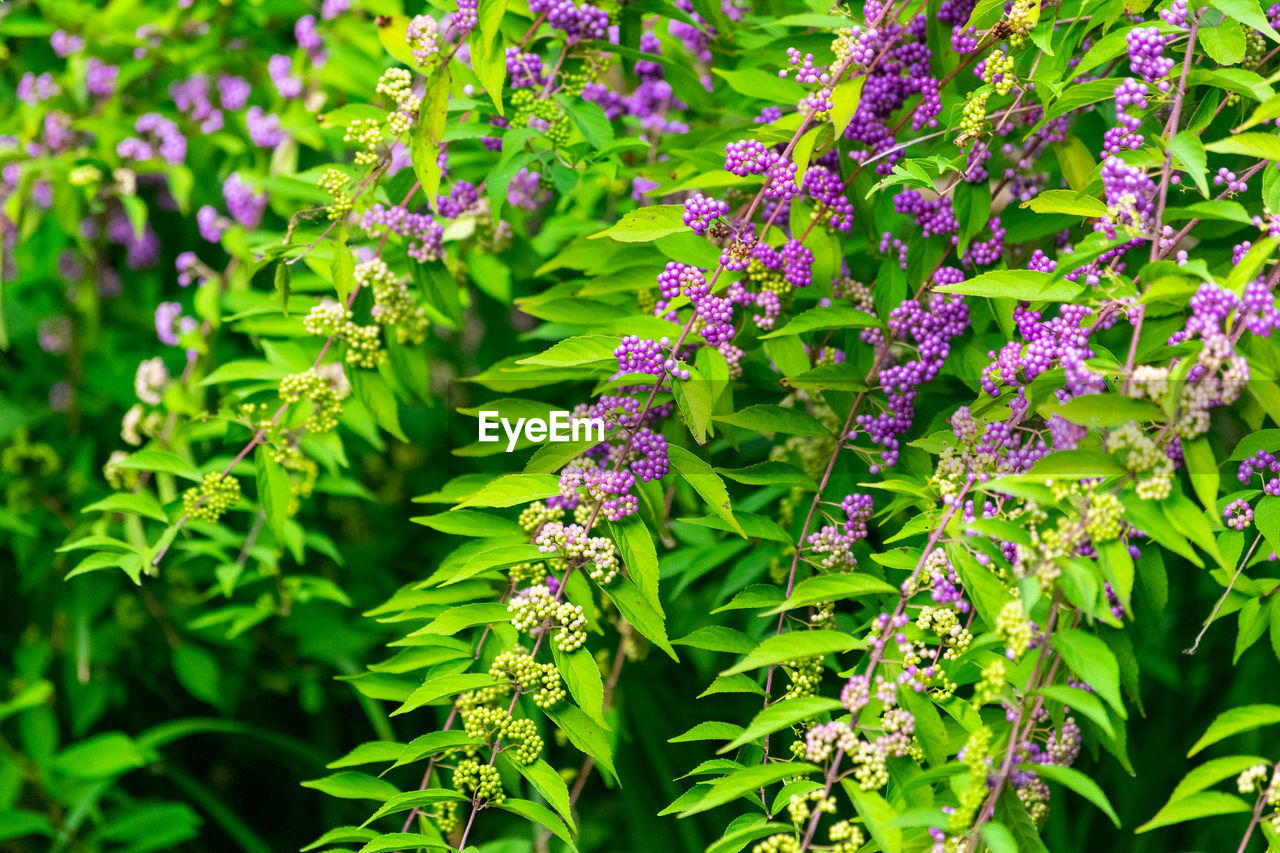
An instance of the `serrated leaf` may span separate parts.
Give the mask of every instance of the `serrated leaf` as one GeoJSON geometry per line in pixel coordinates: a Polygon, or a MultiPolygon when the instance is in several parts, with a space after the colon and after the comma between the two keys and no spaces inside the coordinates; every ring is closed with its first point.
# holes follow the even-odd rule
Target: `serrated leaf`
{"type": "Polygon", "coordinates": [[[677,445],[670,445],[668,449],[668,456],[672,466],[708,504],[713,511],[727,522],[735,532],[746,538],[746,534],[734,517],[728,493],[721,478],[710,465],[684,448],[677,445]]]}
{"type": "Polygon", "coordinates": [[[616,781],[619,781],[613,762],[612,750],[602,728],[575,705],[560,703],[544,711],[580,752],[593,758],[599,767],[616,781]]]}
{"type": "Polygon", "coordinates": [[[743,746],[780,729],[808,719],[815,719],[821,714],[833,711],[842,707],[839,701],[828,697],[812,696],[803,696],[783,700],[764,708],[736,738],[718,750],[718,754],[723,754],[743,746]]]}
{"type": "Polygon", "coordinates": [[[831,433],[821,423],[804,411],[772,405],[753,405],[729,414],[713,416],[715,421],[763,433],[778,433],[814,437],[828,437],[831,433]]]}
{"type": "Polygon", "coordinates": [[[596,661],[586,649],[580,648],[571,653],[565,652],[553,645],[552,651],[556,666],[569,690],[570,694],[584,712],[598,725],[604,729],[608,728],[603,715],[604,690],[602,677],[596,661]]]}
{"type": "Polygon", "coordinates": [[[1070,767],[1059,765],[1033,765],[1030,769],[1042,778],[1061,784],[1090,801],[1107,815],[1116,827],[1120,827],[1120,820],[1100,786],[1089,777],[1080,771],[1070,767]]]}
{"type": "Polygon", "coordinates": [[[1091,687],[1123,718],[1128,717],[1119,691],[1119,666],[1114,653],[1101,639],[1083,630],[1066,630],[1054,635],[1053,645],[1061,654],[1065,662],[1077,676],[1091,687]]]}
{"type": "Polygon", "coordinates": [[[682,818],[703,812],[732,801],[738,797],[786,778],[805,775],[820,770],[817,766],[808,763],[790,762],[777,762],[765,765],[749,767],[734,772],[712,784],[700,800],[682,811],[679,816],[682,818]]]}
{"type": "Polygon", "coordinates": [[[346,799],[365,799],[386,802],[400,793],[397,787],[386,781],[357,771],[342,771],[322,778],[300,782],[302,786],[318,790],[332,797],[346,799]]]}
{"type": "Polygon", "coordinates": [[[937,286],[935,291],[1002,299],[1024,300],[1033,302],[1044,301],[1072,301],[1084,290],[1083,286],[1066,280],[1054,280],[1052,274],[1026,270],[994,270],[973,277],[962,282],[937,286]]]}
{"type": "Polygon", "coordinates": [[[1191,757],[1211,745],[1233,735],[1280,723],[1280,706],[1265,704],[1252,704],[1229,709],[1218,716],[1198,741],[1188,751],[1187,756],[1191,757]]]}
{"type": "Polygon", "coordinates": [[[1137,835],[1160,827],[1206,817],[1251,811],[1251,806],[1238,796],[1217,792],[1201,792],[1168,804],[1161,809],[1153,818],[1134,830],[1137,835]]]}
{"type": "Polygon", "coordinates": [[[170,452],[151,447],[147,447],[113,463],[115,467],[124,469],[149,471],[157,473],[165,473],[195,481],[199,481],[203,476],[193,464],[170,452]]]}
{"type": "Polygon", "coordinates": [[[797,658],[822,655],[830,653],[847,651],[865,646],[865,642],[847,633],[825,629],[806,631],[794,631],[766,638],[738,664],[726,670],[722,674],[731,675],[797,658]]]}
{"type": "Polygon", "coordinates": [[[652,205],[632,210],[625,214],[612,227],[588,236],[588,240],[608,237],[616,242],[650,242],[669,235],[686,231],[687,227],[683,221],[683,205],[652,205]]]}

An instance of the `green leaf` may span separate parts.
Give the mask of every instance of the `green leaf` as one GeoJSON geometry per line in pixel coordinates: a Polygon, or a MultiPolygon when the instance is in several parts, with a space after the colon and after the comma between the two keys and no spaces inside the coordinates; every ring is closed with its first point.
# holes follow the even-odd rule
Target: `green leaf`
{"type": "Polygon", "coordinates": [[[886,853],[902,853],[901,831],[893,823],[897,816],[897,811],[876,791],[863,791],[855,780],[845,777],[842,781],[842,787],[853,802],[858,813],[865,823],[873,838],[886,853]]]}
{"type": "Polygon", "coordinates": [[[411,521],[447,534],[483,538],[499,536],[522,535],[523,531],[516,522],[493,514],[467,509],[455,509],[433,515],[412,517],[411,521]]]}
{"type": "Polygon", "coordinates": [[[797,658],[847,651],[865,646],[865,642],[847,633],[824,629],[804,631],[793,631],[766,638],[738,664],[726,670],[722,674],[731,675],[797,658]]]}
{"type": "Polygon", "coordinates": [[[500,810],[515,814],[540,825],[548,830],[567,845],[571,850],[576,851],[572,836],[559,816],[545,807],[535,802],[520,799],[508,798],[494,806],[500,810]]]}
{"type": "Polygon", "coordinates": [[[498,756],[498,765],[509,770],[513,769],[526,779],[530,784],[555,810],[568,826],[571,832],[576,834],[577,830],[573,817],[569,791],[564,780],[554,768],[543,759],[528,765],[520,764],[511,759],[505,752],[498,756]]]}
{"type": "Polygon", "coordinates": [[[712,395],[711,384],[694,369],[690,371],[690,378],[686,380],[672,381],[671,389],[683,418],[690,431],[691,435],[698,444],[707,444],[709,423],[712,418],[711,411],[715,401],[712,395]]]}
{"type": "Polygon", "coordinates": [[[256,477],[259,500],[268,525],[277,543],[283,544],[285,540],[285,524],[288,518],[288,511],[292,496],[288,474],[282,465],[274,460],[269,449],[264,445],[259,445],[256,451],[256,477]]]}
{"type": "Polygon", "coordinates": [[[617,361],[613,351],[619,346],[620,339],[614,336],[596,335],[588,335],[567,338],[556,343],[544,352],[517,360],[517,364],[551,367],[577,367],[617,361]]]}
{"type": "Polygon", "coordinates": [[[1100,786],[1085,774],[1073,768],[1060,765],[1035,765],[1030,769],[1043,779],[1059,783],[1090,801],[1108,816],[1116,827],[1120,828],[1120,820],[1100,786]]]}
{"type": "Polygon", "coordinates": [[[818,484],[807,473],[786,463],[778,461],[767,461],[743,468],[734,469],[728,468],[716,468],[715,470],[726,478],[745,485],[776,485],[815,491],[818,484]]]}
{"type": "Polygon", "coordinates": [[[611,122],[597,103],[578,98],[572,98],[562,95],[557,95],[556,100],[563,108],[593,150],[601,150],[614,142],[614,130],[611,122]]]}
{"type": "Polygon", "coordinates": [[[494,682],[489,673],[461,673],[430,678],[412,693],[407,700],[390,715],[394,716],[405,713],[435,702],[445,697],[492,686],[494,682]]]}
{"type": "Polygon", "coordinates": [[[458,503],[458,509],[472,506],[485,507],[511,507],[560,494],[558,477],[550,474],[508,474],[497,479],[480,488],[458,503]]]}
{"type": "Polygon", "coordinates": [[[399,755],[395,757],[393,768],[416,762],[426,757],[448,750],[471,745],[478,745],[478,741],[461,731],[433,731],[419,736],[403,747],[399,755]]]}
{"type": "Polygon", "coordinates": [[[1201,26],[1198,35],[1199,43],[1211,59],[1219,65],[1230,66],[1238,64],[1246,55],[1246,37],[1240,25],[1233,21],[1225,20],[1215,27],[1201,26]]]}
{"type": "Polygon", "coordinates": [[[1090,394],[1078,396],[1060,405],[1046,405],[1041,407],[1041,413],[1045,415],[1056,414],[1075,424],[1092,428],[1121,426],[1132,421],[1144,422],[1157,421],[1163,419],[1163,411],[1156,405],[1147,401],[1117,394],[1090,394]]]}
{"type": "Polygon", "coordinates": [[[359,853],[393,853],[397,851],[406,851],[422,849],[438,849],[453,850],[451,846],[446,843],[423,834],[407,832],[394,832],[381,835],[370,841],[360,848],[359,853]]]}
{"type": "Polygon", "coordinates": [[[259,359],[245,359],[227,362],[219,366],[200,381],[197,385],[204,386],[244,380],[252,380],[258,382],[269,382],[279,380],[289,374],[288,369],[282,366],[274,365],[259,359]]]}
{"type": "Polygon", "coordinates": [[[717,750],[718,755],[729,752],[783,728],[805,720],[816,720],[821,714],[837,710],[842,707],[839,701],[831,698],[816,696],[802,696],[782,700],[765,708],[757,714],[750,724],[734,740],[717,750]]]}
{"type": "Polygon", "coordinates": [[[1084,289],[1082,285],[1064,280],[1054,280],[1052,274],[1026,270],[995,270],[981,274],[962,282],[934,287],[935,291],[996,298],[1032,301],[1069,301],[1075,299],[1084,289]]]}
{"type": "Polygon", "coordinates": [[[1215,513],[1220,479],[1219,470],[1207,437],[1202,436],[1194,440],[1182,442],[1183,453],[1189,477],[1197,497],[1208,512],[1215,513]]]}
{"type": "Polygon", "coordinates": [[[677,645],[685,645],[705,650],[738,654],[746,654],[755,648],[755,642],[740,631],[725,626],[712,625],[699,628],[682,638],[672,641],[677,645]]]}
{"type": "Polygon", "coordinates": [[[760,788],[787,778],[796,777],[819,771],[818,767],[812,764],[795,762],[776,762],[770,764],[743,768],[728,775],[711,785],[705,795],[696,803],[691,805],[678,815],[682,818],[706,811],[729,802],[745,794],[753,793],[760,788]]]}
{"type": "Polygon", "coordinates": [[[1280,138],[1272,134],[1266,133],[1241,133],[1205,145],[1206,150],[1210,152],[1228,154],[1238,154],[1261,159],[1272,160],[1280,159],[1280,138]]]}
{"type": "MultiPolygon", "coordinates": [[[[792,541],[791,535],[769,517],[739,510],[734,516],[742,530],[749,538],[770,540],[790,545],[792,541]]],[[[729,523],[719,516],[683,517],[675,520],[681,523],[730,532],[734,532],[729,523]]]]}
{"type": "Polygon", "coordinates": [[[167,524],[169,520],[168,516],[160,505],[150,494],[143,492],[136,493],[121,492],[82,508],[81,513],[100,512],[121,513],[139,515],[163,522],[167,524]]]}
{"type": "Polygon", "coordinates": [[[1217,792],[1201,792],[1167,804],[1150,820],[1133,831],[1138,834],[1161,827],[1206,817],[1245,812],[1251,811],[1251,806],[1238,796],[1217,792]]]}
{"type": "Polygon", "coordinates": [[[506,10],[506,0],[480,0],[478,7],[478,26],[473,28],[470,40],[472,67],[483,88],[488,92],[499,115],[504,115],[503,90],[506,70],[505,51],[500,26],[506,10]]]}
{"type": "Polygon", "coordinates": [[[762,68],[744,68],[731,70],[714,67],[713,72],[726,81],[734,91],[751,98],[782,104],[793,105],[806,95],[804,87],[794,80],[787,78],[780,78],[762,68]]]}
{"type": "Polygon", "coordinates": [[[392,57],[411,68],[418,67],[416,59],[406,41],[406,31],[410,19],[404,15],[387,15],[378,19],[378,37],[383,46],[392,57]]]}
{"type": "MultiPolygon", "coordinates": [[[[326,769],[339,769],[349,767],[394,762],[404,751],[406,745],[393,741],[370,741],[357,746],[340,758],[325,765],[326,769]]],[[[451,732],[447,734],[459,734],[451,732]]]]}
{"type": "Polygon", "coordinates": [[[1265,704],[1252,704],[1229,709],[1218,716],[1198,741],[1190,749],[1186,756],[1191,757],[1211,745],[1236,734],[1280,723],[1280,706],[1265,704]]]}
{"type": "Polygon", "coordinates": [[[400,426],[398,404],[390,387],[379,373],[366,370],[356,370],[349,373],[352,386],[356,396],[364,405],[377,423],[382,429],[404,442],[410,441],[400,426]]]}
{"type": "Polygon", "coordinates": [[[196,698],[216,706],[220,705],[223,697],[221,687],[221,668],[216,657],[205,650],[188,642],[173,649],[171,657],[174,670],[179,682],[196,698]]]}
{"type": "Polygon", "coordinates": [[[612,532],[612,537],[619,550],[627,576],[636,586],[653,609],[661,617],[663,613],[659,593],[659,578],[660,572],[657,552],[650,532],[638,515],[633,514],[617,522],[605,522],[612,532]]]}
{"type": "Polygon", "coordinates": [[[721,478],[710,465],[684,448],[677,445],[671,445],[668,449],[669,458],[672,466],[708,504],[712,510],[726,521],[734,531],[746,538],[746,534],[734,517],[728,493],[721,478]]]}
{"type": "Polygon", "coordinates": [[[557,669],[563,678],[574,700],[589,717],[602,728],[609,729],[604,719],[603,712],[604,687],[600,670],[593,656],[584,648],[580,648],[571,653],[565,652],[553,645],[552,650],[557,669]]]}
{"type": "Polygon", "coordinates": [[[1228,756],[1211,760],[1193,769],[1178,783],[1169,799],[1169,804],[1204,790],[1225,779],[1237,776],[1245,770],[1259,764],[1271,764],[1267,758],[1256,756],[1228,756]]]}
{"type": "MultiPolygon", "coordinates": [[[[865,77],[863,75],[847,76],[839,82],[832,91],[831,98],[833,106],[829,113],[836,138],[841,138],[857,110],[860,100],[865,77]]],[[[781,23],[775,20],[774,24],[781,23]]]]}
{"type": "MultiPolygon", "coordinates": [[[[469,802],[465,795],[450,789],[428,788],[409,792],[397,793],[387,799],[361,826],[365,826],[387,815],[450,800],[463,803],[469,802]]],[[[315,787],[307,783],[303,783],[304,786],[315,787]]],[[[356,777],[364,774],[351,773],[356,777]]],[[[390,784],[379,779],[374,781],[390,784]]]]}
{"type": "Polygon", "coordinates": [[[1070,135],[1065,139],[1053,145],[1064,177],[1071,189],[1078,191],[1085,189],[1091,182],[1094,173],[1098,167],[1087,145],[1078,136],[1070,135]]]}
{"type": "Polygon", "coordinates": [[[1175,135],[1168,145],[1174,162],[1191,176],[1202,196],[1209,196],[1209,191],[1206,175],[1207,159],[1205,149],[1197,134],[1184,130],[1175,135]]]}
{"type": "Polygon", "coordinates": [[[704,721],[695,725],[687,731],[668,739],[668,743],[681,743],[720,740],[730,740],[738,736],[745,728],[735,723],[720,721],[704,721]]]}
{"type": "Polygon", "coordinates": [[[715,416],[713,420],[742,428],[769,434],[779,433],[812,437],[828,437],[831,433],[820,422],[802,410],[771,405],[754,405],[729,414],[715,416]]]}
{"type": "Polygon", "coordinates": [[[274,275],[274,286],[275,292],[281,303],[282,310],[285,316],[288,317],[288,302],[290,295],[292,282],[291,265],[282,259],[277,263],[274,275]]]}
{"type": "MultiPolygon", "coordinates": [[[[435,210],[440,187],[441,173],[439,154],[445,131],[450,87],[450,70],[445,66],[429,79],[416,127],[411,137],[410,153],[415,174],[430,205],[435,210]]],[[[416,63],[407,63],[412,67],[416,63]]]]}
{"type": "Polygon", "coordinates": [[[1109,454],[1083,450],[1060,450],[1047,455],[1034,464],[1027,474],[1028,480],[1038,480],[1048,478],[1059,478],[1078,479],[1083,477],[1110,476],[1125,473],[1126,469],[1109,454]]]}
{"type": "Polygon", "coordinates": [[[169,452],[152,447],[147,447],[115,463],[115,467],[123,469],[151,471],[157,473],[164,473],[199,482],[202,477],[198,469],[189,462],[169,452]]]}
{"type": "Polygon", "coordinates": [[[1238,21],[1256,30],[1260,31],[1273,41],[1280,42],[1280,35],[1271,25],[1258,0],[1214,0],[1213,8],[1238,21]]]}
{"type": "Polygon", "coordinates": [[[654,608],[647,599],[631,581],[625,578],[617,578],[605,588],[605,592],[629,624],[674,660],[678,659],[669,641],[662,613],[654,608]]]}
{"type": "Polygon", "coordinates": [[[1119,689],[1119,665],[1113,652],[1101,639],[1083,630],[1068,630],[1057,633],[1053,640],[1054,648],[1058,650],[1069,667],[1100,696],[1107,701],[1122,718],[1127,717],[1119,689]]]}
{"type": "Polygon", "coordinates": [[[988,847],[991,853],[1019,853],[1019,849],[1015,840],[1009,829],[998,823],[988,822],[982,826],[981,835],[983,840],[988,847]]]}
{"type": "Polygon", "coordinates": [[[1070,190],[1052,189],[1043,191],[1035,197],[1020,204],[1021,208],[1028,208],[1037,213],[1055,213],[1094,218],[1105,216],[1107,212],[1106,205],[1091,195],[1070,190]]]}
{"type": "Polygon", "coordinates": [[[106,779],[146,765],[147,760],[139,746],[122,732],[106,732],[74,743],[61,751],[52,759],[52,767],[64,774],[83,779],[106,779]]]}
{"type": "Polygon", "coordinates": [[[545,711],[578,750],[594,759],[597,765],[616,781],[619,781],[613,762],[612,750],[602,728],[574,704],[560,703],[545,711]]]}
{"type": "Polygon", "coordinates": [[[683,205],[654,205],[643,207],[627,212],[611,228],[589,235],[589,239],[598,239],[606,236],[617,242],[650,242],[669,235],[686,231],[687,227],[683,221],[683,205]]]}
{"type": "Polygon", "coordinates": [[[839,574],[819,575],[807,578],[796,585],[790,597],[780,605],[764,615],[786,611],[825,601],[839,601],[865,595],[895,595],[900,592],[897,588],[884,581],[869,575],[868,574],[839,574]]]}
{"type": "Polygon", "coordinates": [[[365,799],[385,802],[399,794],[399,789],[387,781],[356,771],[341,771],[322,778],[302,782],[301,786],[315,789],[335,798],[348,799],[365,799]]]}
{"type": "Polygon", "coordinates": [[[33,812],[7,809],[0,809],[0,842],[31,835],[53,836],[54,831],[47,816],[33,812]]]}

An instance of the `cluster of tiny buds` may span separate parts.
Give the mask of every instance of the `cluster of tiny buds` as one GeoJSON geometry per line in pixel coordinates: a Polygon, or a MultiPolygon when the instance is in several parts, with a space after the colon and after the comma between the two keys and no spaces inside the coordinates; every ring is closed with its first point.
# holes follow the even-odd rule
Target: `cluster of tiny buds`
{"type": "Polygon", "coordinates": [[[354,159],[357,165],[371,165],[378,162],[379,157],[377,149],[382,140],[382,132],[378,121],[371,118],[359,118],[354,120],[349,124],[343,137],[344,141],[354,143],[359,146],[354,159]]]}
{"type": "Polygon", "coordinates": [[[565,693],[558,670],[553,663],[537,663],[522,646],[515,649],[502,652],[495,659],[489,670],[490,676],[497,681],[509,681],[517,685],[522,692],[530,694],[535,704],[541,708],[548,708],[563,700],[565,693]]]}
{"type": "Polygon", "coordinates": [[[518,518],[518,524],[526,533],[533,534],[546,523],[562,519],[564,515],[564,510],[560,508],[551,508],[541,501],[535,501],[522,510],[518,518]]]}
{"type": "Polygon", "coordinates": [[[384,326],[394,326],[399,343],[423,343],[429,325],[424,310],[411,295],[405,283],[398,278],[381,258],[375,258],[357,265],[354,270],[354,280],[359,287],[369,286],[372,290],[375,304],[371,312],[373,319],[384,326]]]}
{"type": "Polygon", "coordinates": [[[1006,656],[1011,660],[1017,660],[1027,651],[1034,636],[1031,624],[1024,615],[1021,602],[1015,599],[1006,603],[998,615],[995,628],[997,633],[1006,646],[1006,656]]]}
{"type": "Polygon", "coordinates": [[[309,334],[326,337],[331,336],[343,341],[347,346],[345,361],[353,366],[375,368],[387,359],[387,353],[381,346],[378,327],[374,325],[361,325],[354,322],[350,311],[346,306],[327,298],[313,308],[304,319],[304,327],[309,334]]]}
{"type": "Polygon", "coordinates": [[[336,377],[330,378],[334,371],[326,370],[323,376],[318,369],[310,369],[304,372],[287,376],[280,382],[279,395],[284,402],[291,404],[306,399],[312,404],[312,410],[304,425],[306,430],[313,433],[324,432],[334,428],[342,411],[342,400],[350,390],[340,364],[335,364],[336,377]]]}
{"type": "Polygon", "coordinates": [[[502,803],[505,797],[497,767],[481,763],[472,757],[459,762],[454,771],[453,784],[456,789],[479,801],[493,804],[502,803]]]}
{"type": "Polygon", "coordinates": [[[556,646],[563,651],[570,652],[579,648],[585,643],[587,622],[582,607],[566,602],[558,601],[546,583],[538,583],[518,592],[511,598],[507,609],[512,615],[512,626],[536,638],[554,630],[556,646]]]}
{"type": "Polygon", "coordinates": [[[351,209],[353,205],[353,200],[347,192],[348,176],[339,170],[331,168],[324,171],[318,183],[318,187],[329,193],[333,200],[325,209],[328,216],[335,220],[345,216],[351,209]]]}
{"type": "Polygon", "coordinates": [[[223,513],[232,507],[239,499],[241,493],[238,481],[229,475],[218,472],[210,472],[204,476],[199,486],[187,489],[183,495],[184,514],[193,519],[216,523],[223,513]]]}

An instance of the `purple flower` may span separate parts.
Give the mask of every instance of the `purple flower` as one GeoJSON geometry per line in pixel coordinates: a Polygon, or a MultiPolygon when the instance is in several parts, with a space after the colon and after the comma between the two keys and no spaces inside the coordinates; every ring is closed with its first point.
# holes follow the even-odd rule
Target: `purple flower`
{"type": "Polygon", "coordinates": [[[267,203],[267,194],[255,195],[251,187],[241,179],[238,173],[232,173],[223,184],[223,194],[229,211],[232,217],[249,230],[255,229],[260,222],[267,203]]]}
{"type": "Polygon", "coordinates": [[[235,111],[244,107],[252,90],[250,84],[245,80],[237,76],[224,75],[218,78],[219,101],[223,109],[235,111]]]}
{"type": "Polygon", "coordinates": [[[283,142],[285,137],[279,126],[279,118],[275,113],[267,114],[259,106],[250,106],[245,115],[246,123],[250,137],[254,144],[263,148],[274,148],[283,142]]]}

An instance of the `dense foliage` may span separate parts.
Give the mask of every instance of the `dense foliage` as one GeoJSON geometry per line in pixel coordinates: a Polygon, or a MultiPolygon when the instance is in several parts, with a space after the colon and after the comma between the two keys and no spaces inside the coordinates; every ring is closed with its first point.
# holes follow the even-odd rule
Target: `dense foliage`
{"type": "Polygon", "coordinates": [[[1280,257],[1280,9],[1249,0],[868,0],[855,4],[729,0],[364,0],[195,2],[15,0],[0,7],[5,86],[0,89],[0,543],[0,847],[17,851],[540,850],[794,853],[1280,849],[1277,662],[1280,651],[1280,348],[1280,257]],[[574,428],[564,437],[531,428],[540,419],[574,428]]]}

